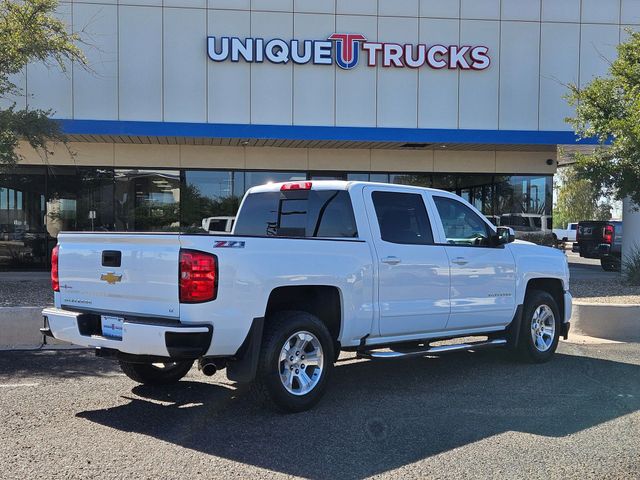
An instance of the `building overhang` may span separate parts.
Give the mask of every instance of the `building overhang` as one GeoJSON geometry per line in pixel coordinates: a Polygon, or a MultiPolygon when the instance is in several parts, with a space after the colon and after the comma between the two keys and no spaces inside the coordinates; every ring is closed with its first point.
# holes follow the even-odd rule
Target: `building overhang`
{"type": "Polygon", "coordinates": [[[558,145],[596,145],[597,139],[578,139],[572,131],[488,130],[373,127],[351,127],[233,124],[97,120],[59,120],[63,130],[72,141],[150,144],[175,144],[241,146],[265,146],[307,148],[362,148],[385,149],[433,149],[446,148],[457,150],[555,151],[558,145]]]}

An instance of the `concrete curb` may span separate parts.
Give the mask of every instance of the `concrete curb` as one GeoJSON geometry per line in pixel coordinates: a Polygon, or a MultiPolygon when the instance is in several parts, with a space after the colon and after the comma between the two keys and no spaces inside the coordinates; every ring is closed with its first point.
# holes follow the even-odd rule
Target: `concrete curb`
{"type": "MultiPolygon", "coordinates": [[[[43,324],[41,310],[46,307],[4,307],[0,309],[0,349],[27,348],[31,348],[39,346],[42,342],[42,336],[39,331],[43,324]]],[[[46,343],[54,345],[61,345],[66,343],[54,339],[48,338],[46,343]]]]}
{"type": "MultiPolygon", "coordinates": [[[[592,337],[623,342],[640,342],[640,305],[612,304],[597,304],[574,301],[573,306],[571,333],[581,336],[592,337]]],[[[42,327],[42,317],[41,312],[44,307],[2,307],[0,311],[0,350],[6,350],[38,347],[42,342],[42,337],[38,329],[42,327]]],[[[47,343],[53,345],[69,345],[64,342],[48,338],[47,343]]]]}
{"type": "Polygon", "coordinates": [[[640,305],[630,304],[603,304],[574,301],[571,320],[572,326],[571,332],[580,335],[624,342],[640,342],[640,305]]]}

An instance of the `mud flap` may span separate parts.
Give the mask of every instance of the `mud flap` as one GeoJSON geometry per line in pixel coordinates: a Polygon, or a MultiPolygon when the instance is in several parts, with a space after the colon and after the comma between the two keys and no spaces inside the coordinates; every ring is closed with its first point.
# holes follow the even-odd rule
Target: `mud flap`
{"type": "Polygon", "coordinates": [[[510,350],[516,350],[518,347],[520,334],[522,323],[523,305],[518,305],[513,319],[511,323],[507,329],[505,338],[507,341],[507,348],[510,350]]]}
{"type": "Polygon", "coordinates": [[[264,323],[264,318],[255,318],[245,340],[234,357],[234,360],[230,361],[227,367],[227,377],[229,380],[241,383],[249,383],[255,378],[262,340],[264,323]]]}

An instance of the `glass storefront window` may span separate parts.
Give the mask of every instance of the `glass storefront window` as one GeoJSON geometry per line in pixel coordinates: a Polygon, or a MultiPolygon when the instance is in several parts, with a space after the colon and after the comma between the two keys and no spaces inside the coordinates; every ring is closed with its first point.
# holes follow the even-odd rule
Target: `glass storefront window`
{"type": "Polygon", "coordinates": [[[471,174],[463,174],[456,176],[456,188],[452,190],[470,203],[486,216],[491,216],[493,212],[493,175],[471,174]]]}
{"type": "Polygon", "coordinates": [[[182,226],[191,231],[201,231],[204,220],[211,217],[235,216],[239,206],[240,198],[233,194],[234,182],[233,173],[229,171],[184,171],[184,184],[180,196],[182,216],[182,226]]]}
{"type": "Polygon", "coordinates": [[[496,178],[496,206],[499,217],[500,224],[511,227],[518,232],[528,232],[549,231],[551,226],[552,196],[552,176],[501,176],[496,178]]]}
{"type": "Polygon", "coordinates": [[[389,183],[389,174],[379,173],[373,173],[369,174],[369,181],[374,182],[385,183],[389,183]]]}
{"type": "Polygon", "coordinates": [[[46,265],[48,256],[44,223],[45,213],[46,173],[44,168],[38,167],[15,167],[0,176],[0,267],[7,268],[20,268],[39,267],[46,265]]]}
{"type": "Polygon", "coordinates": [[[180,227],[180,172],[176,170],[117,169],[114,173],[115,181],[115,221],[117,230],[126,231],[178,231],[180,227]]]}
{"type": "Polygon", "coordinates": [[[348,181],[369,181],[369,174],[367,173],[347,173],[346,177],[348,181]]]}
{"type": "Polygon", "coordinates": [[[56,238],[59,232],[65,230],[88,231],[108,231],[114,229],[113,194],[113,169],[102,168],[50,167],[48,177],[47,220],[47,231],[51,237],[56,238]]]}
{"type": "Polygon", "coordinates": [[[276,183],[290,181],[299,181],[306,180],[307,176],[306,172],[275,172],[253,171],[247,171],[245,174],[245,186],[246,190],[254,186],[270,183],[276,183]]]}
{"type": "Polygon", "coordinates": [[[346,180],[347,176],[346,173],[338,172],[313,172],[309,175],[309,179],[314,180],[346,180]]]}
{"type": "Polygon", "coordinates": [[[414,186],[425,187],[432,187],[432,178],[430,174],[390,174],[390,183],[414,186]]]}
{"type": "Polygon", "coordinates": [[[241,199],[246,191],[245,184],[245,172],[239,171],[235,171],[237,172],[233,172],[233,195],[241,199]]]}
{"type": "Polygon", "coordinates": [[[13,168],[0,176],[0,268],[47,267],[50,250],[59,230],[110,231],[202,231],[202,220],[216,217],[233,217],[247,188],[269,182],[333,179],[382,182],[433,187],[453,192],[465,198],[495,224],[511,226],[519,233],[545,233],[550,228],[552,201],[552,176],[538,175],[437,174],[411,173],[235,171],[138,169],[120,169],[85,167],[47,167],[26,166],[13,168]]]}

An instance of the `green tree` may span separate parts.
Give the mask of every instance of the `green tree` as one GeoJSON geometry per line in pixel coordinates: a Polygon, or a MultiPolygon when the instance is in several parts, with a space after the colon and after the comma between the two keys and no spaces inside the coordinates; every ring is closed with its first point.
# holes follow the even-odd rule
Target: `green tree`
{"type": "Polygon", "coordinates": [[[611,212],[612,208],[610,204],[600,201],[600,190],[596,187],[586,178],[581,178],[573,167],[563,167],[558,173],[558,181],[555,187],[557,194],[557,201],[553,211],[554,225],[557,228],[566,228],[567,223],[584,220],[607,220],[611,218],[611,212]]]}
{"type": "Polygon", "coordinates": [[[640,33],[628,31],[629,39],[617,47],[618,57],[610,63],[609,73],[607,77],[595,79],[582,89],[575,85],[570,85],[569,103],[576,108],[576,116],[566,120],[571,123],[580,138],[596,137],[601,145],[591,154],[576,154],[577,166],[580,177],[591,181],[601,194],[610,195],[618,199],[629,197],[640,206],[640,33]]]}
{"type": "MultiPolygon", "coordinates": [[[[66,62],[74,61],[86,66],[84,55],[76,44],[79,40],[78,36],[67,31],[66,25],[54,15],[58,4],[58,0],[0,0],[0,98],[5,99],[24,94],[12,81],[12,76],[19,73],[29,62],[40,62],[66,70],[66,62]]],[[[49,118],[53,112],[49,110],[29,109],[19,109],[13,104],[5,109],[0,109],[0,166],[13,165],[21,159],[16,151],[19,140],[25,140],[45,158],[50,152],[47,146],[49,142],[64,142],[65,138],[58,123],[49,118]]]]}

